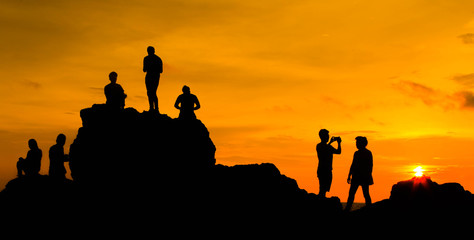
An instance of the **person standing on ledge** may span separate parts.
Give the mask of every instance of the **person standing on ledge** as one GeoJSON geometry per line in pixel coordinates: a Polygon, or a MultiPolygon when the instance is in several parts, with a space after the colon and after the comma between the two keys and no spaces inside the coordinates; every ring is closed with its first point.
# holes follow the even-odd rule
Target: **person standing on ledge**
{"type": "Polygon", "coordinates": [[[347,181],[350,186],[349,194],[345,210],[349,212],[354,201],[355,195],[359,186],[361,186],[365,200],[366,206],[372,205],[371,198],[369,192],[369,185],[372,185],[374,183],[372,175],[373,165],[373,157],[371,151],[367,149],[368,141],[366,137],[358,136],[356,139],[356,146],[358,150],[354,154],[353,160],[348,177],[347,181]]]}
{"type": "Polygon", "coordinates": [[[160,75],[163,71],[163,64],[161,58],[155,55],[155,51],[154,47],[150,46],[147,48],[148,56],[144,57],[143,66],[143,72],[146,72],[145,81],[150,110],[150,111],[155,111],[159,113],[158,103],[157,90],[159,83],[160,75]]]}
{"type": "Polygon", "coordinates": [[[321,142],[317,144],[316,149],[319,162],[318,163],[317,176],[319,180],[319,196],[326,197],[326,193],[330,191],[332,180],[332,174],[333,154],[341,154],[341,137],[332,137],[330,142],[328,144],[329,138],[329,131],[325,129],[321,129],[319,132],[319,136],[321,140],[321,142]],[[336,149],[330,144],[337,140],[338,148],[336,149]]]}
{"type": "Polygon", "coordinates": [[[104,93],[106,97],[106,105],[111,107],[114,108],[118,108],[123,109],[125,105],[125,99],[127,96],[124,92],[124,91],[121,85],[116,83],[117,81],[118,74],[115,72],[111,72],[109,75],[109,79],[111,83],[110,83],[104,87],[104,93]]]}
{"type": "Polygon", "coordinates": [[[184,85],[182,89],[183,94],[179,95],[175,103],[174,107],[180,110],[179,119],[196,119],[196,114],[195,116],[194,110],[196,110],[200,109],[200,104],[198,99],[195,95],[190,93],[190,89],[188,86],[184,85]]]}

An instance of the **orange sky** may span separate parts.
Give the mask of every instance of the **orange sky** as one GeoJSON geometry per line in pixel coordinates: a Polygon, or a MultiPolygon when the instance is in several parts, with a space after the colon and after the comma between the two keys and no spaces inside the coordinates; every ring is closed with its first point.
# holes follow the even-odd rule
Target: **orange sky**
{"type": "MultiPolygon", "coordinates": [[[[96,103],[104,103],[103,88],[108,82],[109,71],[119,72],[118,80],[128,95],[126,105],[142,111],[148,108],[142,66],[147,46],[152,45],[164,62],[164,70],[158,91],[160,111],[176,118],[179,112],[172,105],[186,83],[200,100],[202,107],[196,114],[206,125],[217,148],[217,163],[229,165],[268,162],[274,163],[282,173],[298,181],[299,186],[311,192],[318,192],[316,173],[317,160],[315,150],[319,128],[326,128],[343,139],[342,154],[334,158],[334,179],[330,195],[346,200],[349,187],[345,182],[355,148],[354,138],[359,135],[367,136],[374,158],[374,184],[371,188],[372,200],[377,201],[388,197],[392,184],[412,177],[411,170],[421,164],[433,180],[439,182],[459,182],[468,190],[474,190],[474,147],[474,66],[474,2],[469,0],[303,1],[188,0],[96,1],[0,1],[0,185],[14,177],[16,158],[26,155],[28,138],[36,138],[45,154],[60,131],[67,135],[67,147],[73,141],[81,124],[79,111],[96,103]]],[[[44,154],[42,172],[46,174],[49,160],[44,154]]],[[[355,201],[363,201],[362,193],[358,192],[355,201]]]]}

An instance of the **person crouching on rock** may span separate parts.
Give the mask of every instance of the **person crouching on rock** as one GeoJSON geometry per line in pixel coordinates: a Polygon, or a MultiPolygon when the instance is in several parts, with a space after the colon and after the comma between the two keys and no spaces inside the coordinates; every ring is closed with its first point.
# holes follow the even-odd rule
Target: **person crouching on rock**
{"type": "Polygon", "coordinates": [[[353,160],[348,177],[347,181],[350,185],[349,194],[345,210],[348,211],[351,209],[357,189],[361,185],[365,200],[366,206],[371,205],[371,198],[369,192],[369,185],[373,185],[372,169],[373,171],[373,157],[371,151],[366,148],[368,141],[366,137],[357,136],[356,139],[356,145],[358,149],[354,154],[353,160]]]}
{"type": "Polygon", "coordinates": [[[182,119],[196,119],[196,114],[195,116],[194,110],[196,110],[200,109],[200,104],[198,99],[195,95],[190,93],[190,89],[188,86],[184,85],[182,89],[183,94],[179,95],[175,103],[174,107],[180,110],[179,117],[177,118],[182,119]]]}
{"type": "Polygon", "coordinates": [[[22,177],[24,172],[26,177],[27,176],[34,176],[39,175],[39,173],[41,166],[42,152],[39,148],[35,139],[29,139],[28,144],[30,149],[27,154],[27,157],[25,158],[20,157],[17,163],[17,165],[18,177],[22,177]]]}
{"type": "Polygon", "coordinates": [[[106,105],[109,106],[113,108],[118,108],[123,109],[125,105],[125,99],[127,96],[124,92],[124,91],[121,85],[116,83],[117,81],[118,74],[115,72],[111,72],[109,75],[109,79],[111,83],[105,86],[104,91],[106,98],[106,105]]]}

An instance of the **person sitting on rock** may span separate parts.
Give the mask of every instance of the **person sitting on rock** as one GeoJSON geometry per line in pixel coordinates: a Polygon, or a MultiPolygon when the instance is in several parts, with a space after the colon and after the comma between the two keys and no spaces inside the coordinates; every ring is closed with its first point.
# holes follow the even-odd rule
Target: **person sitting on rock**
{"type": "Polygon", "coordinates": [[[113,108],[118,108],[123,109],[125,105],[125,99],[127,96],[124,92],[124,91],[121,85],[116,83],[117,81],[118,74],[115,72],[111,72],[109,75],[109,79],[111,83],[105,86],[104,91],[106,98],[106,105],[109,106],[113,108]]]}
{"type": "Polygon", "coordinates": [[[30,149],[27,154],[27,157],[25,158],[20,157],[17,163],[17,165],[18,177],[27,176],[34,176],[39,175],[39,173],[41,166],[42,152],[39,148],[35,139],[29,139],[28,144],[30,149]],[[25,173],[23,176],[23,172],[25,173]]]}
{"type": "Polygon", "coordinates": [[[182,89],[183,94],[179,95],[175,103],[174,107],[180,110],[179,117],[177,118],[182,119],[196,119],[196,114],[195,116],[194,110],[196,110],[200,109],[200,104],[198,99],[195,95],[190,93],[190,89],[188,86],[184,85],[182,89]]]}
{"type": "Polygon", "coordinates": [[[66,136],[62,133],[58,135],[56,140],[56,144],[51,147],[49,151],[50,166],[49,169],[49,176],[56,179],[60,180],[64,180],[65,179],[66,169],[64,165],[64,162],[68,162],[68,155],[64,154],[64,147],[66,140],[66,136]]]}

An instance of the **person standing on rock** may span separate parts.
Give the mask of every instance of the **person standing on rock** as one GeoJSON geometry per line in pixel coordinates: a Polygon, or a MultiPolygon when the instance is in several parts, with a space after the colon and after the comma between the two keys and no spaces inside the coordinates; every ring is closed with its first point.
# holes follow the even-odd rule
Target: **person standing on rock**
{"type": "Polygon", "coordinates": [[[146,86],[150,112],[155,111],[159,113],[158,103],[157,90],[159,84],[160,76],[163,71],[163,64],[161,58],[156,55],[154,47],[150,46],[147,48],[148,56],[144,57],[143,66],[143,72],[146,72],[145,81],[146,86]]]}
{"type": "Polygon", "coordinates": [[[20,157],[17,163],[17,165],[18,177],[22,177],[24,172],[26,177],[27,176],[34,176],[39,175],[39,173],[41,166],[42,153],[41,149],[39,149],[38,145],[35,139],[31,139],[28,141],[28,145],[30,149],[27,154],[27,157],[25,158],[20,157]]]}
{"type": "Polygon", "coordinates": [[[64,162],[68,162],[68,155],[64,154],[64,147],[66,140],[66,136],[62,133],[58,135],[56,140],[56,144],[51,147],[49,151],[50,166],[49,167],[49,176],[55,179],[61,180],[65,180],[66,169],[64,165],[64,162]]]}
{"type": "Polygon", "coordinates": [[[371,205],[371,198],[369,192],[369,185],[373,185],[372,169],[373,171],[373,157],[371,151],[366,148],[368,141],[366,137],[357,136],[356,139],[356,147],[359,149],[354,154],[352,165],[351,165],[347,181],[350,186],[349,194],[345,210],[348,211],[351,209],[357,189],[361,185],[365,200],[366,206],[371,205]]]}
{"type": "Polygon", "coordinates": [[[319,182],[319,196],[326,197],[326,193],[330,191],[330,189],[332,182],[332,174],[333,154],[341,154],[341,137],[332,137],[330,142],[329,139],[329,131],[325,129],[321,129],[319,132],[319,136],[321,140],[321,142],[317,144],[316,149],[319,162],[318,161],[317,175],[319,182]],[[337,140],[338,146],[337,150],[330,144],[337,140]]]}
{"type": "Polygon", "coordinates": [[[190,89],[188,86],[184,85],[182,89],[183,94],[179,95],[175,103],[174,107],[180,110],[179,117],[177,118],[182,119],[196,119],[196,114],[195,116],[194,110],[196,110],[200,109],[200,103],[198,99],[195,95],[190,93],[190,89]]]}

